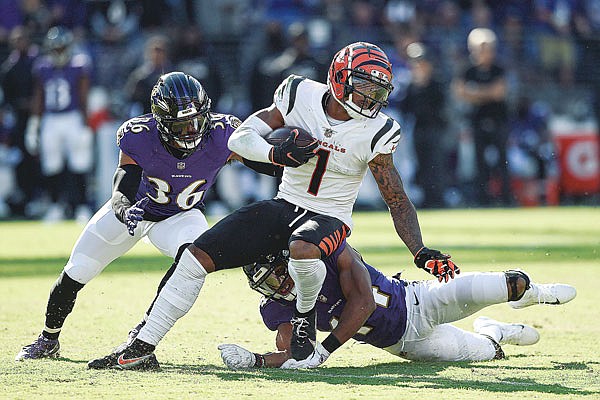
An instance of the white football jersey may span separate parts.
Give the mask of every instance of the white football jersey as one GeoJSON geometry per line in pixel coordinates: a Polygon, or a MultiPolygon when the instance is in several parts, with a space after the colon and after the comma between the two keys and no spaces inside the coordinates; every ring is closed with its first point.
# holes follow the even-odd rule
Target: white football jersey
{"type": "Polygon", "coordinates": [[[297,126],[306,130],[319,140],[320,145],[316,155],[307,163],[297,168],[285,167],[277,197],[311,211],[325,215],[336,217],[352,228],[351,214],[362,181],[368,168],[368,163],[378,154],[386,154],[394,152],[400,137],[400,125],[395,121],[381,112],[375,119],[352,119],[336,125],[329,123],[322,105],[324,96],[327,91],[327,85],[292,74],[279,86],[274,95],[274,103],[281,113],[287,126],[297,126]]]}

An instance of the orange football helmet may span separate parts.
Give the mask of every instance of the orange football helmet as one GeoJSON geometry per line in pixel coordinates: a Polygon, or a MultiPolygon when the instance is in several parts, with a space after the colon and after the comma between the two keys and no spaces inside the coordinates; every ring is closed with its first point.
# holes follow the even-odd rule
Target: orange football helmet
{"type": "Polygon", "coordinates": [[[388,104],[388,96],[393,91],[392,78],[392,66],[383,50],[377,46],[366,42],[355,42],[341,49],[334,57],[329,70],[327,83],[332,96],[341,104],[352,118],[375,118],[381,109],[388,104]]]}

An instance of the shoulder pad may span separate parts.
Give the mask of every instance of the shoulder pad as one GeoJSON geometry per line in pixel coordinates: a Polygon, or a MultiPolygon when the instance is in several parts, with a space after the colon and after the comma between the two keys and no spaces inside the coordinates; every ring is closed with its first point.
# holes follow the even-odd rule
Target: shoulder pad
{"type": "Polygon", "coordinates": [[[147,114],[139,117],[132,118],[126,121],[118,128],[117,133],[117,146],[120,146],[120,143],[124,136],[129,133],[137,134],[146,131],[148,133],[155,122],[151,114],[147,114]]]}
{"type": "Polygon", "coordinates": [[[301,76],[295,75],[291,75],[284,80],[276,90],[274,94],[274,102],[280,110],[284,115],[288,115],[292,110],[295,104],[296,100],[297,90],[300,83],[307,78],[301,76]]]}
{"type": "Polygon", "coordinates": [[[386,153],[393,152],[399,139],[401,132],[401,127],[396,121],[389,117],[385,117],[386,119],[384,124],[377,132],[374,136],[371,142],[371,150],[372,152],[376,150],[376,148],[378,152],[386,153]]]}
{"type": "Polygon", "coordinates": [[[228,126],[232,127],[233,129],[237,129],[241,125],[242,121],[234,115],[211,112],[211,126],[213,130],[218,127],[225,128],[228,126]]]}

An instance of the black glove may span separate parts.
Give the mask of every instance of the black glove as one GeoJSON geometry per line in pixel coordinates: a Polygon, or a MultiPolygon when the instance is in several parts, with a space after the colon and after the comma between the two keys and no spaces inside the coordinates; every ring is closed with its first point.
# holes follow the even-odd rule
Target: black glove
{"type": "Polygon", "coordinates": [[[457,274],[461,273],[459,267],[450,260],[450,255],[441,253],[440,251],[424,247],[419,250],[415,256],[414,261],[417,267],[418,267],[437,277],[439,282],[443,280],[447,282],[457,274]]]}
{"type": "Polygon", "coordinates": [[[305,146],[298,146],[295,142],[295,135],[290,135],[285,141],[278,145],[274,145],[269,156],[271,162],[276,165],[294,167],[294,168],[304,164],[311,158],[315,156],[314,150],[318,147],[318,142],[316,139],[311,143],[305,146]]]}

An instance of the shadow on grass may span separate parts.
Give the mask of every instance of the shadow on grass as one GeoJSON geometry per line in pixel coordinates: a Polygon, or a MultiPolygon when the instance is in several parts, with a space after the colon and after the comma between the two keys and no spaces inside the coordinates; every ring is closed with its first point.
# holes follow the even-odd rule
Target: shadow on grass
{"type": "MultiPolygon", "coordinates": [[[[584,244],[577,246],[545,245],[542,246],[522,245],[470,245],[466,246],[454,245],[445,246],[444,250],[458,257],[465,262],[476,262],[488,259],[494,259],[501,255],[503,262],[522,262],[530,260],[541,260],[564,261],[569,260],[586,261],[584,260],[596,261],[600,260],[600,255],[597,250],[597,246],[584,244]]],[[[358,246],[357,250],[364,254],[368,254],[372,257],[383,254],[386,255],[396,253],[403,250],[397,246],[379,246],[358,246]]]]}
{"type": "MultiPolygon", "coordinates": [[[[472,377],[478,369],[488,369],[518,371],[518,375],[525,375],[528,371],[535,370],[552,372],[557,367],[516,367],[500,365],[495,366],[491,365],[467,363],[416,363],[402,362],[377,364],[365,367],[339,367],[292,371],[290,370],[268,369],[241,371],[233,371],[223,367],[211,365],[204,365],[194,366],[162,363],[162,372],[173,372],[185,374],[211,374],[225,381],[242,381],[252,378],[257,378],[274,381],[297,382],[320,382],[335,385],[374,386],[389,386],[402,388],[459,389],[480,390],[495,393],[507,393],[523,391],[564,395],[587,395],[598,394],[598,392],[564,386],[559,383],[547,384],[538,382],[534,379],[517,377],[504,378],[491,376],[487,374],[475,375],[474,379],[458,379],[438,375],[448,367],[460,368],[467,371],[472,377]]],[[[586,369],[590,368],[584,363],[567,363],[579,365],[575,369],[586,369]]]]}
{"type": "MultiPolygon", "coordinates": [[[[191,365],[166,363],[162,362],[160,371],[121,371],[126,374],[149,373],[166,375],[173,374],[211,375],[224,381],[246,381],[250,379],[261,379],[276,382],[296,383],[319,382],[334,385],[357,386],[384,386],[404,388],[453,389],[481,390],[492,393],[533,392],[563,395],[598,395],[600,392],[569,387],[556,383],[551,384],[541,383],[532,378],[522,377],[532,370],[545,371],[550,374],[557,369],[584,370],[591,370],[590,364],[600,364],[596,362],[553,363],[554,367],[545,367],[493,365],[481,363],[458,362],[454,363],[423,363],[411,362],[383,363],[360,367],[336,367],[307,370],[256,369],[234,371],[219,365],[191,365]],[[461,379],[439,375],[448,368],[460,368],[459,374],[472,376],[473,379],[461,379]],[[485,370],[514,371],[514,377],[497,377],[485,370]]],[[[56,361],[64,361],[81,365],[86,364],[89,360],[79,360],[61,357],[56,361]]],[[[108,372],[100,370],[96,373],[108,372]]]]}
{"type": "MultiPolygon", "coordinates": [[[[503,263],[508,265],[514,262],[522,263],[531,260],[558,260],[596,261],[600,260],[600,256],[594,246],[583,245],[579,246],[561,246],[557,245],[543,246],[509,246],[501,245],[497,246],[483,245],[481,246],[448,246],[444,250],[456,255],[463,262],[478,262],[483,259],[494,261],[501,254],[503,263]]],[[[59,274],[68,259],[68,255],[63,257],[9,258],[0,258],[0,278],[8,277],[55,275],[59,274]]],[[[126,255],[112,262],[103,273],[111,273],[159,271],[165,271],[170,267],[171,259],[160,255],[138,256],[130,256],[126,255]]],[[[397,246],[362,246],[357,249],[372,258],[397,254],[401,249],[397,246]]]]}
{"type": "MultiPolygon", "coordinates": [[[[0,278],[7,277],[41,276],[48,275],[58,275],[62,270],[69,257],[48,257],[46,258],[36,258],[0,259],[0,278]]],[[[102,273],[121,273],[142,272],[165,271],[170,267],[172,260],[165,256],[156,255],[152,256],[126,256],[112,262],[102,273]]]]}

